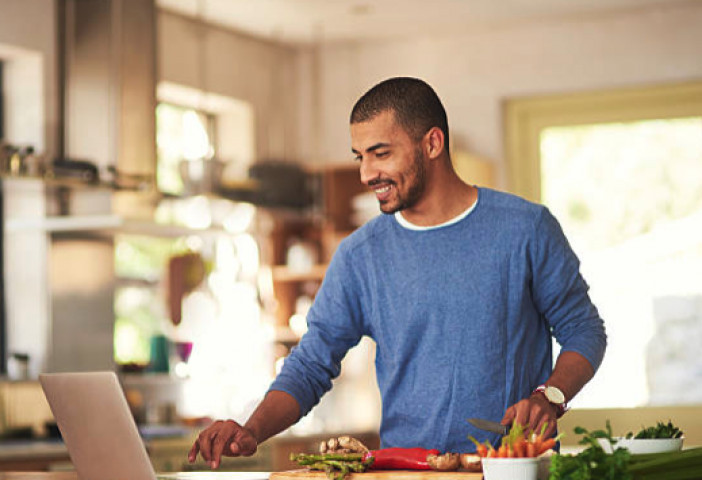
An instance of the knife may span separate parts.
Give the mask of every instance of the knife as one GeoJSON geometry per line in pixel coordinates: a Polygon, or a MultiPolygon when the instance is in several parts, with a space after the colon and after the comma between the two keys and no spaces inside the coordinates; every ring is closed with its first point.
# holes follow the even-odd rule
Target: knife
{"type": "Polygon", "coordinates": [[[509,432],[510,426],[503,425],[499,423],[483,419],[475,418],[471,418],[467,421],[479,429],[491,432],[498,433],[504,436],[509,432]]]}

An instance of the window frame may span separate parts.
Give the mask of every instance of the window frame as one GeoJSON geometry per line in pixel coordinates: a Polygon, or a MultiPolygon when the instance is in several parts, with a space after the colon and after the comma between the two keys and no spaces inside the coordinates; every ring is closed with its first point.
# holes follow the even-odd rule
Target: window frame
{"type": "Polygon", "coordinates": [[[504,103],[505,152],[507,175],[507,190],[535,202],[541,202],[540,136],[543,129],[550,127],[571,126],[604,123],[630,122],[646,120],[681,118],[702,116],[702,81],[666,85],[522,98],[507,99],[504,103]]]}

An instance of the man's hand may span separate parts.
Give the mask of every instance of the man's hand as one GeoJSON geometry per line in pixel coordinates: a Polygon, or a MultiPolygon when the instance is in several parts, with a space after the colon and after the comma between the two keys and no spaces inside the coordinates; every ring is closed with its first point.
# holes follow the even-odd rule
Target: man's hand
{"type": "Polygon", "coordinates": [[[548,401],[542,393],[535,393],[513,405],[508,408],[501,422],[504,425],[509,425],[513,423],[521,424],[536,432],[540,432],[543,424],[548,423],[543,436],[547,438],[555,433],[557,425],[557,408],[548,401]]]}
{"type": "Polygon", "coordinates": [[[240,455],[247,456],[253,455],[257,449],[257,440],[251,431],[247,428],[240,425],[232,420],[222,421],[221,420],[213,423],[199,434],[198,438],[194,443],[189,453],[188,458],[190,463],[194,463],[199,452],[205,461],[210,463],[211,468],[215,469],[219,467],[222,455],[235,457],[240,455]]]}
{"type": "MultiPolygon", "coordinates": [[[[518,402],[507,409],[501,423],[507,425],[514,423],[525,425],[535,431],[540,432],[543,424],[548,422],[545,432],[545,436],[550,436],[554,434],[557,427],[557,407],[553,405],[540,393],[534,393],[529,397],[518,402]]],[[[557,386],[564,393],[566,401],[570,401],[593,376],[595,372],[588,360],[579,353],[571,351],[561,351],[553,371],[548,380],[544,383],[557,386]]]]}

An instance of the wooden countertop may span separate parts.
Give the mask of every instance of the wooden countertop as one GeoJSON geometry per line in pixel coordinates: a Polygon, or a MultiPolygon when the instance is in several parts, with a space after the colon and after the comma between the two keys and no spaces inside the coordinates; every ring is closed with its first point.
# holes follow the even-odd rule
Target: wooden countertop
{"type": "MultiPolygon", "coordinates": [[[[179,473],[157,473],[157,480],[265,480],[269,477],[269,472],[183,472],[179,473]]],[[[77,472],[0,472],[0,480],[78,480],[77,472]]]]}
{"type": "Polygon", "coordinates": [[[0,472],[0,480],[77,480],[78,478],[76,472],[0,472]]]}
{"type": "MultiPolygon", "coordinates": [[[[478,480],[482,478],[481,473],[458,472],[394,471],[372,471],[361,474],[349,474],[349,479],[364,477],[368,480],[478,480]]],[[[270,475],[266,472],[182,472],[184,473],[157,474],[158,480],[265,480],[270,475]]],[[[79,480],[76,472],[0,472],[0,480],[79,480]]],[[[271,479],[286,480],[324,480],[327,476],[322,472],[310,472],[298,470],[287,472],[279,472],[271,474],[271,479]]]]}

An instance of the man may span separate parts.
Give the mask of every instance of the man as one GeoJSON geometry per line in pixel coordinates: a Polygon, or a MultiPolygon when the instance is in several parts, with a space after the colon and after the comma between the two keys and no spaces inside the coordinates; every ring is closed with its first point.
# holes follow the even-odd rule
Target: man
{"type": "Polygon", "coordinates": [[[587,286],[579,273],[579,264],[554,217],[545,208],[514,196],[466,184],[455,174],[447,147],[449,134],[445,111],[434,91],[423,81],[410,78],[393,78],[376,85],[357,102],[351,114],[352,149],[359,164],[361,181],[374,191],[383,213],[345,239],[334,256],[308,318],[309,330],[288,358],[263,401],[243,427],[232,421],[214,423],[200,434],[188,457],[193,462],[198,452],[216,468],[222,455],[252,455],[258,444],[293,424],[316,404],[339,373],[341,359],[365,334],[377,341],[376,372],[382,399],[381,443],[385,447],[423,447],[458,452],[474,451],[467,435],[496,442],[500,437],[474,429],[465,418],[476,417],[525,424],[537,429],[546,424],[549,435],[555,431],[557,418],[565,412],[565,405],[594,374],[603,357],[606,341],[603,323],[587,295],[587,286]],[[561,353],[552,369],[551,336],[561,343],[561,353]]]}

